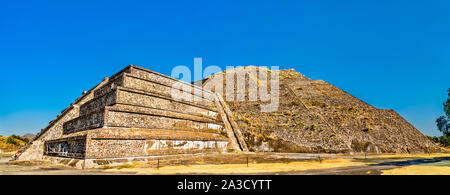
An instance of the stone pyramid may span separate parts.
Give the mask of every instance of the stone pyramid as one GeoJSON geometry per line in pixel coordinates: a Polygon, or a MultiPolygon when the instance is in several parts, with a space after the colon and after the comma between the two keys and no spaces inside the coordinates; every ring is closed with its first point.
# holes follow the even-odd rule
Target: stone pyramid
{"type": "MultiPolygon", "coordinates": [[[[214,94],[188,83],[181,83],[195,94],[200,94],[197,101],[189,101],[174,99],[171,95],[172,85],[180,80],[136,66],[131,65],[109,78],[104,79],[99,85],[86,92],[38,134],[34,140],[24,148],[19,160],[42,159],[53,157],[80,159],[99,159],[139,157],[212,152],[222,152],[228,149],[242,150],[236,138],[231,139],[227,136],[234,136],[230,129],[232,124],[224,124],[224,110],[220,105],[222,117],[218,112],[217,99],[214,94]],[[229,127],[227,131],[224,125],[229,127]]],[[[181,96],[190,94],[181,94],[181,96]]]]}
{"type": "Polygon", "coordinates": [[[431,142],[418,130],[406,120],[393,110],[376,108],[340,89],[322,80],[312,80],[294,70],[277,70],[279,77],[279,107],[277,111],[268,113],[261,112],[260,106],[268,103],[260,101],[249,101],[249,91],[247,87],[245,94],[245,101],[229,100],[228,96],[236,96],[237,77],[234,77],[235,81],[230,91],[225,90],[227,86],[226,77],[222,74],[233,73],[245,74],[245,83],[253,82],[258,83],[269,83],[271,74],[266,78],[261,78],[258,73],[262,70],[271,72],[266,68],[250,66],[226,70],[204,80],[203,85],[215,86],[212,90],[221,89],[223,96],[235,116],[235,120],[241,131],[249,149],[253,151],[305,153],[359,153],[363,152],[374,153],[418,153],[443,152],[440,148],[431,142]],[[225,82],[213,79],[219,76],[224,78],[225,82]]]}

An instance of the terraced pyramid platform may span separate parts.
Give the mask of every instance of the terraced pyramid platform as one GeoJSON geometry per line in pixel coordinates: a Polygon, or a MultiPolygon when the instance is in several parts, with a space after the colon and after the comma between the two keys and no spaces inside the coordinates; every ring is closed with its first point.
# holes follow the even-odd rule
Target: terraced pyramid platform
{"type": "Polygon", "coordinates": [[[20,160],[41,159],[47,156],[83,159],[94,159],[139,157],[164,155],[202,153],[209,152],[223,152],[229,149],[240,150],[235,140],[228,138],[227,130],[217,109],[215,95],[191,84],[183,83],[193,93],[184,93],[180,91],[179,96],[197,96],[197,101],[187,101],[175,99],[171,96],[172,85],[179,80],[136,66],[131,65],[109,78],[104,79],[98,86],[86,92],[36,136],[32,142],[23,149],[24,153],[20,156],[20,160]]]}

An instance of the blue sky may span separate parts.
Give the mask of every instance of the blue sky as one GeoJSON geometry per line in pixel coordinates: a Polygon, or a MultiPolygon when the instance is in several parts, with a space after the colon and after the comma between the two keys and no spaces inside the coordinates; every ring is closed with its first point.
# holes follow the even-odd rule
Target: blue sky
{"type": "Polygon", "coordinates": [[[450,1],[445,0],[429,1],[404,0],[332,1],[319,0],[303,1],[162,1],[158,2],[142,1],[7,1],[0,2],[0,64],[2,72],[0,79],[0,135],[36,133],[85,91],[99,83],[103,77],[108,77],[130,64],[138,65],[170,76],[172,68],[178,65],[193,67],[193,57],[203,57],[203,65],[217,65],[224,68],[229,65],[278,65],[283,69],[293,68],[313,79],[322,79],[377,107],[394,109],[424,133],[430,135],[440,135],[434,124],[434,119],[443,114],[442,105],[447,95],[446,91],[450,86],[450,1]]]}

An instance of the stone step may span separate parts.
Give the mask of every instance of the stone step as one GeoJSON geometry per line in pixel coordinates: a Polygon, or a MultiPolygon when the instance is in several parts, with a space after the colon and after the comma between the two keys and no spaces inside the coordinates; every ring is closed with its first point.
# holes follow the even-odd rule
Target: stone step
{"type": "Polygon", "coordinates": [[[109,127],[103,128],[93,131],[85,132],[80,132],[82,133],[89,134],[89,137],[96,139],[150,139],[173,140],[180,140],[203,141],[227,141],[228,139],[220,136],[219,134],[214,133],[210,133],[189,131],[168,129],[160,129],[138,128],[126,128],[109,127]]]}
{"type": "Polygon", "coordinates": [[[194,85],[190,83],[187,83],[171,77],[143,68],[131,65],[131,69],[130,73],[140,78],[155,81],[162,84],[172,87],[174,83],[183,83],[184,86],[191,88],[195,92],[202,92],[204,93],[204,97],[211,101],[214,101],[214,95],[212,92],[203,90],[203,88],[194,85]]]}
{"type": "Polygon", "coordinates": [[[211,106],[207,106],[195,104],[191,102],[181,101],[177,101],[173,100],[169,97],[160,94],[156,92],[150,92],[138,90],[122,87],[115,87],[108,93],[106,93],[91,100],[80,106],[80,115],[86,115],[92,112],[102,109],[106,106],[109,106],[117,104],[131,105],[139,107],[160,109],[169,111],[173,112],[182,113],[205,118],[205,120],[217,120],[217,112],[211,106]]]}
{"type": "Polygon", "coordinates": [[[104,125],[105,112],[106,112],[105,108],[99,110],[97,110],[88,114],[80,116],[71,120],[67,121],[63,124],[63,134],[69,134],[87,130],[99,128],[103,127],[104,125]]]}
{"type": "Polygon", "coordinates": [[[103,127],[117,127],[140,128],[167,129],[191,131],[199,132],[216,133],[222,132],[223,124],[217,121],[187,114],[180,113],[164,110],[117,104],[113,106],[108,106],[103,109],[87,114],[66,122],[63,126],[64,133],[67,134],[103,127]]]}
{"type": "Polygon", "coordinates": [[[151,93],[166,97],[173,100],[177,100],[174,98],[196,105],[205,107],[209,107],[212,103],[214,99],[205,98],[200,94],[193,94],[189,92],[178,90],[174,90],[174,96],[172,96],[172,87],[160,84],[152,81],[144,80],[128,73],[122,73],[111,80],[105,85],[94,92],[94,97],[97,98],[109,93],[118,87],[124,87],[130,89],[138,90],[138,91],[151,93]]]}
{"type": "Polygon", "coordinates": [[[209,92],[196,87],[179,82],[179,84],[187,87],[182,90],[179,88],[174,88],[173,85],[169,85],[153,80],[149,80],[146,78],[142,78],[138,76],[127,73],[124,73],[124,77],[123,86],[126,87],[146,91],[157,91],[168,96],[172,97],[172,92],[176,92],[175,95],[177,95],[181,98],[183,98],[187,101],[197,102],[204,103],[209,103],[214,101],[214,96],[209,92]]]}
{"type": "Polygon", "coordinates": [[[183,87],[187,91],[182,91],[174,90],[182,97],[187,98],[191,101],[200,102],[214,102],[214,95],[212,92],[204,90],[201,87],[195,86],[189,83],[183,82],[167,76],[148,70],[132,66],[130,66],[113,76],[109,79],[109,83],[94,92],[95,96],[100,96],[105,93],[106,93],[116,86],[120,86],[146,91],[157,91],[168,96],[171,96],[173,84],[177,83],[183,87]]]}
{"type": "Polygon", "coordinates": [[[91,150],[87,150],[86,159],[92,158],[96,159],[101,158],[110,158],[133,157],[139,157],[152,156],[165,155],[188,154],[200,153],[217,152],[221,152],[225,151],[227,145],[227,141],[199,141],[177,140],[145,140],[141,139],[131,140],[120,140],[116,139],[112,140],[104,139],[94,139],[89,146],[91,150]]]}
{"type": "Polygon", "coordinates": [[[164,109],[153,108],[137,106],[119,103],[112,106],[108,106],[108,111],[126,112],[130,113],[143,114],[148,114],[152,115],[165,116],[173,118],[185,119],[194,121],[211,123],[218,124],[222,124],[222,121],[214,118],[208,118],[206,117],[189,114],[188,114],[182,112],[172,111],[164,109]]]}
{"type": "Polygon", "coordinates": [[[223,128],[222,124],[218,123],[217,121],[207,120],[197,117],[196,118],[191,115],[182,115],[177,113],[166,111],[152,109],[144,110],[137,110],[132,111],[125,109],[117,107],[108,107],[107,117],[105,122],[106,126],[111,127],[127,127],[144,128],[167,129],[171,129],[193,131],[205,132],[212,133],[218,133],[223,128]]]}

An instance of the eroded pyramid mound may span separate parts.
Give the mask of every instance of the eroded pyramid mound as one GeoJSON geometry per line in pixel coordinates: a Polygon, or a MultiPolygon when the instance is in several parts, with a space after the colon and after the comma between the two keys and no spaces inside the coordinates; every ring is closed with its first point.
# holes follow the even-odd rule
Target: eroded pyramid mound
{"type": "MultiPolygon", "coordinates": [[[[211,89],[217,92],[218,86],[222,87],[224,97],[234,114],[234,119],[241,129],[250,150],[257,151],[292,152],[311,152],[342,153],[360,152],[383,153],[411,153],[434,152],[441,151],[412,125],[393,110],[378,109],[360,100],[330,84],[321,80],[312,80],[293,70],[278,70],[279,80],[279,107],[277,111],[265,113],[261,111],[260,105],[265,103],[260,101],[248,101],[228,100],[227,96],[236,95],[237,76],[233,87],[234,91],[226,91],[226,77],[224,73],[245,73],[245,83],[257,83],[259,89],[265,82],[270,83],[271,75],[269,70],[267,78],[258,77],[261,69],[253,66],[227,70],[204,80],[203,85],[217,86],[211,89]],[[219,75],[224,79],[223,86],[216,83],[221,80],[215,80],[219,75]]],[[[249,89],[246,88],[245,98],[249,98],[249,89]]]]}

